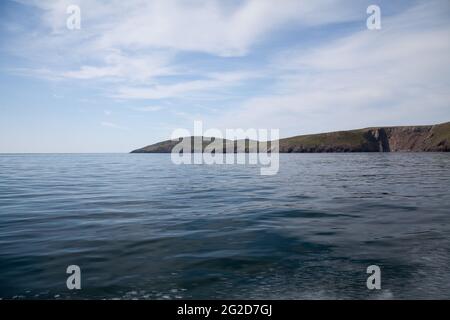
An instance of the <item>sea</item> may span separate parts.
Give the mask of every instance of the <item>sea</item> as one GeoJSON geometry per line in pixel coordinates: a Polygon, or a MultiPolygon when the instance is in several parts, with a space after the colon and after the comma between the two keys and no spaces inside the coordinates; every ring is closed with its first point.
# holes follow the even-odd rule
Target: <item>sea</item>
{"type": "Polygon", "coordinates": [[[325,154],[281,154],[278,174],[262,176],[258,165],[175,165],[168,154],[0,154],[0,299],[450,299],[450,153],[329,153],[325,154]],[[69,289],[67,268],[74,265],[79,267],[80,289],[69,289]],[[370,266],[379,266],[379,288],[368,288],[370,266]]]}

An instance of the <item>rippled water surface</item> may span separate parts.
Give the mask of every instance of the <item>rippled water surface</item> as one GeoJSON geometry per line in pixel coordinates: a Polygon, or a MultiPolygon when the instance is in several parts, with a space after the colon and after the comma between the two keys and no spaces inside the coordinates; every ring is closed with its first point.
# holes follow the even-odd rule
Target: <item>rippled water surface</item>
{"type": "Polygon", "coordinates": [[[272,176],[260,176],[258,166],[230,165],[173,165],[168,154],[118,154],[0,155],[0,298],[144,298],[148,299],[217,298],[316,299],[343,298],[395,299],[412,298],[450,298],[450,154],[393,154],[281,154],[279,174],[272,176]],[[372,264],[380,265],[382,273],[382,290],[369,291],[366,287],[366,267],[372,264]],[[66,287],[66,267],[73,264],[81,266],[82,290],[69,291],[66,287]]]}

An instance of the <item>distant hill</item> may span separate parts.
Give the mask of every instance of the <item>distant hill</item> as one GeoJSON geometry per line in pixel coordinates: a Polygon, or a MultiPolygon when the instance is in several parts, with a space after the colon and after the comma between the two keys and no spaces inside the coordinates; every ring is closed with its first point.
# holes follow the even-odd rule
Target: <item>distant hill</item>
{"type": "MultiPolygon", "coordinates": [[[[303,153],[326,152],[446,152],[450,151],[450,122],[441,124],[424,126],[375,127],[346,131],[342,131],[308,135],[302,135],[279,140],[279,153],[303,153]]],[[[180,142],[167,140],[132,151],[132,153],[170,153],[173,147],[180,142]]],[[[233,152],[253,152],[257,151],[257,142],[253,141],[256,145],[252,144],[249,140],[245,140],[245,148],[239,148],[235,141],[223,139],[222,142],[224,153],[230,145],[233,152]]],[[[202,148],[192,147],[191,152],[200,152],[212,142],[208,141],[201,141],[203,137],[190,137],[194,147],[194,142],[199,142],[198,146],[202,145],[202,148]]]]}

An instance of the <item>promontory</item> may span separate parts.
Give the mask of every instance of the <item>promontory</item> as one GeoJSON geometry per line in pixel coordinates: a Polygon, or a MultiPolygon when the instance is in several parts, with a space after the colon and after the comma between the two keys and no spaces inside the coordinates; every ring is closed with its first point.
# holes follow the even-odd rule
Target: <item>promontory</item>
{"type": "MultiPolygon", "coordinates": [[[[327,152],[446,152],[450,151],[450,122],[433,125],[411,126],[379,127],[373,127],[354,130],[304,135],[285,138],[279,140],[279,153],[304,153],[327,152]]],[[[168,140],[154,144],[132,151],[132,153],[170,153],[175,145],[180,142],[176,140],[168,140]]],[[[245,149],[240,150],[236,141],[223,139],[223,153],[230,149],[234,152],[256,152],[252,148],[252,144],[249,144],[249,140],[245,140],[245,149]],[[231,145],[235,148],[226,148],[231,145]]],[[[192,141],[199,138],[201,149],[196,149],[192,148],[192,152],[202,152],[204,149],[214,138],[203,139],[200,135],[196,137],[190,137],[192,141]]]]}

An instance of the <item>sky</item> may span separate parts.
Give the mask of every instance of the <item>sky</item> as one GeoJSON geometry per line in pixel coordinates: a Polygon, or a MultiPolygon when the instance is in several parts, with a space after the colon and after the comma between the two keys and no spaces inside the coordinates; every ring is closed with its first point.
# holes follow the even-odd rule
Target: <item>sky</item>
{"type": "Polygon", "coordinates": [[[201,120],[205,129],[279,129],[281,137],[376,126],[434,124],[450,121],[450,0],[411,1],[319,0],[127,0],[72,0],[68,1],[22,0],[1,0],[0,5],[0,153],[79,152],[126,152],[169,138],[175,129],[184,128],[193,131],[194,120],[201,120]],[[377,4],[381,11],[381,30],[367,29],[367,6],[377,4]],[[80,28],[67,28],[67,20],[73,14],[66,9],[72,4],[80,7],[80,28]]]}

